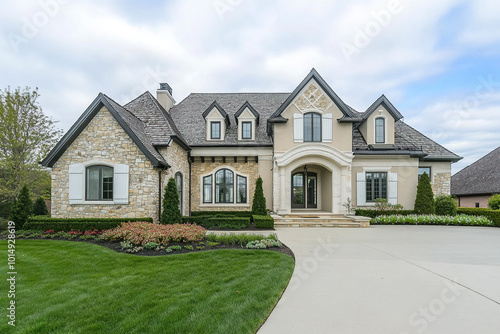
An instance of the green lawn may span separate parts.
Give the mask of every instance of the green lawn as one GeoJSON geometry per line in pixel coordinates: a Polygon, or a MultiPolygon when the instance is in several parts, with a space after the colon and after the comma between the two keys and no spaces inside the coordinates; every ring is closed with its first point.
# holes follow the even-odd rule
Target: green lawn
{"type": "Polygon", "coordinates": [[[80,242],[41,240],[18,240],[16,244],[17,279],[16,294],[16,328],[7,325],[8,287],[6,279],[7,265],[7,242],[3,239],[0,243],[0,306],[0,333],[221,333],[254,333],[269,314],[289,281],[294,267],[293,258],[276,252],[247,250],[218,250],[176,255],[148,257],[119,253],[97,245],[80,242]]]}

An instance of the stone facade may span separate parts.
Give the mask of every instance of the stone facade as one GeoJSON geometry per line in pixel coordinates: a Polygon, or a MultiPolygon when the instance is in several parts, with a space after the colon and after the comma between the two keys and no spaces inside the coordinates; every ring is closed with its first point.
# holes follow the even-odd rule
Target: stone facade
{"type": "Polygon", "coordinates": [[[181,214],[186,216],[189,215],[189,172],[188,153],[177,143],[172,141],[171,147],[163,148],[159,149],[159,151],[171,167],[162,173],[162,197],[163,195],[168,181],[171,177],[175,178],[176,173],[179,172],[182,174],[183,187],[182,188],[182,210],[181,214]]]}
{"type": "Polygon", "coordinates": [[[435,177],[434,178],[432,184],[432,188],[434,196],[447,195],[449,195],[451,190],[451,174],[449,173],[438,173],[433,176],[435,177]]]}
{"type": "Polygon", "coordinates": [[[255,189],[255,184],[258,177],[258,164],[254,161],[248,161],[246,164],[243,157],[239,157],[237,162],[235,164],[234,160],[223,162],[221,158],[216,158],[214,163],[207,157],[204,162],[200,162],[200,158],[196,158],[192,165],[192,189],[192,211],[250,211],[252,206],[252,202],[255,189]],[[237,174],[240,174],[247,177],[247,188],[248,186],[247,204],[218,204],[214,203],[210,204],[203,204],[201,187],[202,177],[213,173],[222,168],[228,168],[232,170],[237,174]]]}
{"type": "Polygon", "coordinates": [[[151,217],[157,221],[158,215],[158,169],[153,167],[150,162],[110,113],[104,106],[75,140],[65,151],[52,168],[52,202],[51,215],[55,218],[103,217],[151,217]],[[69,166],[76,163],[93,164],[105,163],[112,164],[118,163],[129,165],[129,204],[116,205],[103,203],[99,204],[69,204],[69,166]]]}

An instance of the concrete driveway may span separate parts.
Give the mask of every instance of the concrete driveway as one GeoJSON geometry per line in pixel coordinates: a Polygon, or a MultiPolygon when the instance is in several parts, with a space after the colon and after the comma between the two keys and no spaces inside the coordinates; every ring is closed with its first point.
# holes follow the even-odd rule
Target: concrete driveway
{"type": "Polygon", "coordinates": [[[290,283],[278,304],[258,333],[337,333],[342,334],[357,333],[381,333],[385,334],[430,333],[448,334],[467,333],[500,333],[500,228],[427,226],[374,226],[366,229],[318,228],[281,228],[277,230],[278,237],[294,251],[296,258],[296,266],[290,283]]]}

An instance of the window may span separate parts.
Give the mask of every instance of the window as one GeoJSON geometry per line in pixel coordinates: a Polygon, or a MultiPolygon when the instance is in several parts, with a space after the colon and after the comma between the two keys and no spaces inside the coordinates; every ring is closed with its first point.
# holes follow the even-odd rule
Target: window
{"type": "Polygon", "coordinates": [[[219,121],[214,121],[216,122],[211,122],[211,134],[210,138],[213,139],[221,139],[221,122],[219,121]]]}
{"type": "Polygon", "coordinates": [[[232,171],[226,168],[223,168],[210,175],[203,177],[203,182],[202,195],[204,204],[215,203],[241,204],[248,203],[248,186],[247,177],[236,174],[232,171]],[[212,201],[214,197],[216,201],[212,201]]]}
{"type": "Polygon", "coordinates": [[[382,199],[387,199],[387,172],[366,172],[366,202],[373,202],[377,199],[381,198],[382,199]]]}
{"type": "Polygon", "coordinates": [[[376,118],[375,121],[375,143],[385,143],[385,119],[383,118],[376,118]]]}
{"type": "Polygon", "coordinates": [[[252,139],[252,122],[242,122],[242,139],[252,139]]]}
{"type": "Polygon", "coordinates": [[[303,133],[305,142],[321,142],[321,115],[316,113],[308,113],[304,114],[303,121],[304,127],[304,131],[303,133]]]}
{"type": "Polygon", "coordinates": [[[476,208],[479,208],[480,207],[480,203],[476,202],[475,205],[476,208]]]}
{"type": "Polygon", "coordinates": [[[430,180],[431,178],[431,167],[419,167],[418,172],[418,179],[419,181],[421,177],[425,172],[428,176],[430,180]]]}
{"type": "Polygon", "coordinates": [[[203,203],[212,203],[212,175],[207,176],[203,177],[203,203]]]}
{"type": "Polygon", "coordinates": [[[237,185],[236,202],[239,203],[246,203],[247,201],[247,178],[243,176],[237,175],[237,185]]]}
{"type": "Polygon", "coordinates": [[[106,201],[106,200],[113,201],[113,168],[111,167],[97,165],[99,166],[91,166],[86,168],[86,200],[99,200],[106,201]]]}
{"type": "Polygon", "coordinates": [[[179,200],[179,209],[181,213],[182,214],[183,205],[182,207],[183,201],[183,178],[181,173],[179,172],[178,171],[175,175],[175,178],[177,189],[179,200]]]}
{"type": "Polygon", "coordinates": [[[228,169],[220,169],[215,175],[215,203],[234,203],[234,173],[228,169]]]}

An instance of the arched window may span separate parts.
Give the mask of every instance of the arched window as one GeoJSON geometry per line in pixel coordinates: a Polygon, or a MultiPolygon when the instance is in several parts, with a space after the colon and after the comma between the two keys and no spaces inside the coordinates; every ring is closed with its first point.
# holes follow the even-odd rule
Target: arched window
{"type": "Polygon", "coordinates": [[[322,138],[321,133],[321,115],[317,113],[306,113],[303,118],[304,130],[303,134],[304,142],[321,142],[322,138]]]}
{"type": "Polygon", "coordinates": [[[179,200],[179,209],[182,215],[183,203],[183,178],[182,173],[178,172],[175,174],[175,178],[179,200]]]}
{"type": "Polygon", "coordinates": [[[100,165],[94,165],[86,168],[86,200],[107,201],[113,201],[113,168],[111,167],[100,165]]]}
{"type": "Polygon", "coordinates": [[[385,119],[380,117],[375,119],[375,143],[385,143],[385,119]]]}
{"type": "Polygon", "coordinates": [[[227,169],[222,169],[215,173],[215,203],[234,203],[234,174],[231,170],[227,169]]]}

